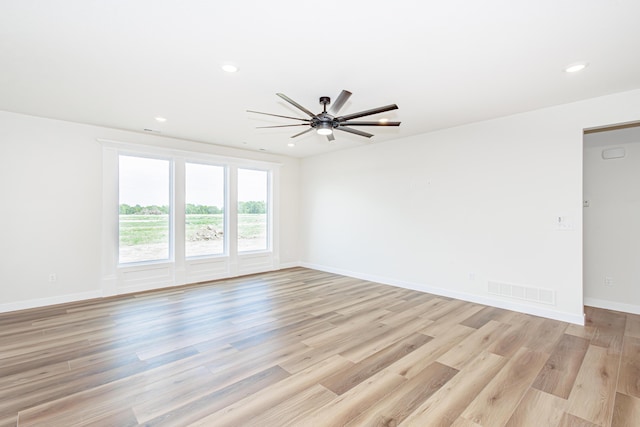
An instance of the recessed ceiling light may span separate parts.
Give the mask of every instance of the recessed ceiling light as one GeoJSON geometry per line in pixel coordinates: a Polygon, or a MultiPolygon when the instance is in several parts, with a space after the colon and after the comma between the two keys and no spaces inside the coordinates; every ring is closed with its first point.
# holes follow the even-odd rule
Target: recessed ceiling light
{"type": "Polygon", "coordinates": [[[386,123],[390,120],[387,118],[382,118],[377,121],[380,123],[386,123]]]}
{"type": "Polygon", "coordinates": [[[222,70],[229,73],[234,73],[238,71],[238,67],[232,64],[225,64],[221,66],[222,70]]]}
{"type": "Polygon", "coordinates": [[[575,63],[570,65],[566,67],[564,71],[568,73],[575,73],[584,70],[588,65],[588,63],[584,62],[580,62],[582,63],[575,63]]]}
{"type": "Polygon", "coordinates": [[[154,119],[158,122],[162,123],[167,121],[168,120],[164,117],[159,116],[155,117],[156,118],[154,119]]]}
{"type": "Polygon", "coordinates": [[[288,143],[287,146],[290,147],[294,147],[297,145],[294,143],[288,143]]]}

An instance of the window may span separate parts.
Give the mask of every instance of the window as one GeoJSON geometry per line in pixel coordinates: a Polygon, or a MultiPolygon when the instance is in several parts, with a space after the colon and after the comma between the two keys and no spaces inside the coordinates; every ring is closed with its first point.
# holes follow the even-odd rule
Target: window
{"type": "MultiPolygon", "coordinates": [[[[228,157],[199,151],[98,139],[103,146],[102,169],[103,181],[101,282],[104,295],[135,292],[191,283],[201,282],[277,269],[279,265],[278,223],[279,215],[277,208],[279,176],[279,165],[271,162],[228,157]]],[[[213,150],[204,146],[199,148],[213,150]]]]}
{"type": "Polygon", "coordinates": [[[225,248],[225,215],[224,210],[225,188],[225,167],[193,163],[185,163],[185,256],[189,257],[224,254],[225,248]]]}
{"type": "Polygon", "coordinates": [[[268,216],[269,172],[262,170],[238,169],[238,187],[237,191],[238,197],[238,215],[237,220],[238,228],[237,232],[238,252],[264,250],[268,250],[268,216]]]}
{"type": "Polygon", "coordinates": [[[170,259],[170,212],[171,164],[169,160],[162,159],[119,155],[119,264],[128,263],[163,260],[170,259]]]}

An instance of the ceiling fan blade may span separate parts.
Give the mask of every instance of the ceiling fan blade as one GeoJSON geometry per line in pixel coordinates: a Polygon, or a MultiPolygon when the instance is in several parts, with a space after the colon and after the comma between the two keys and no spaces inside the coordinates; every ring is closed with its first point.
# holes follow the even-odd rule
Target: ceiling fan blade
{"type": "Polygon", "coordinates": [[[347,127],[343,128],[339,126],[333,129],[338,130],[354,134],[365,137],[370,138],[375,135],[368,133],[359,130],[353,129],[347,127]]]}
{"type": "Polygon", "coordinates": [[[256,129],[263,128],[279,128],[283,127],[302,126],[309,126],[309,124],[307,123],[301,123],[303,124],[299,124],[281,125],[263,126],[256,127],[256,129]]]}
{"type": "Polygon", "coordinates": [[[287,116],[274,114],[261,112],[250,110],[245,110],[248,112],[254,113],[271,116],[284,118],[298,120],[309,122],[310,121],[309,119],[305,119],[287,116]]]}
{"type": "Polygon", "coordinates": [[[334,102],[329,111],[332,115],[333,115],[337,114],[352,94],[351,92],[344,90],[342,90],[342,91],[334,102]]]}
{"type": "Polygon", "coordinates": [[[315,117],[316,115],[301,105],[289,98],[285,95],[281,93],[276,93],[276,95],[288,102],[302,111],[311,117],[315,117]]]}
{"type": "Polygon", "coordinates": [[[310,128],[304,131],[299,133],[292,136],[291,137],[291,138],[295,138],[309,132],[313,130],[314,129],[310,127],[310,128]]]}
{"type": "Polygon", "coordinates": [[[340,122],[342,122],[361,117],[371,115],[388,111],[398,109],[398,106],[395,104],[391,104],[389,105],[372,109],[339,117],[335,118],[340,122]]]}
{"type": "Polygon", "coordinates": [[[386,121],[388,122],[372,121],[349,121],[347,122],[340,122],[340,126],[398,126],[402,123],[400,122],[392,122],[386,121]]]}
{"type": "Polygon", "coordinates": [[[332,132],[331,134],[327,135],[327,139],[330,143],[331,142],[335,141],[335,138],[332,132]]]}

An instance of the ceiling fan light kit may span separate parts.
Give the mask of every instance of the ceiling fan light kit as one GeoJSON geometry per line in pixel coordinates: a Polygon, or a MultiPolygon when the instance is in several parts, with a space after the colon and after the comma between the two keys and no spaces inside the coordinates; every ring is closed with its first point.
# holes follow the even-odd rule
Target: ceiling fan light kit
{"type": "Polygon", "coordinates": [[[353,126],[399,126],[401,122],[394,122],[386,120],[372,121],[352,121],[354,119],[398,109],[397,104],[392,104],[385,106],[350,114],[341,116],[336,116],[352,94],[344,89],[327,112],[327,107],[331,102],[330,97],[324,96],[319,98],[320,105],[323,105],[323,110],[320,114],[315,114],[282,93],[275,94],[309,116],[309,118],[300,118],[248,110],[248,112],[301,121],[304,123],[286,125],[266,126],[262,126],[257,128],[275,128],[297,126],[307,126],[309,128],[290,137],[295,138],[311,131],[315,129],[317,134],[327,136],[328,141],[333,142],[335,138],[332,131],[337,130],[369,138],[374,135],[357,129],[350,128],[353,126]]]}
{"type": "Polygon", "coordinates": [[[316,129],[317,133],[320,135],[329,135],[333,133],[333,128],[331,123],[325,122],[321,122],[317,124],[316,129]]]}

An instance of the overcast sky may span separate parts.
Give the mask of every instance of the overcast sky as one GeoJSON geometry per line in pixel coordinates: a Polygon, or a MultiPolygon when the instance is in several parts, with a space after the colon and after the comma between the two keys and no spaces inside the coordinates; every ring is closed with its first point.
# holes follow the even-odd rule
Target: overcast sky
{"type": "MultiPolygon", "coordinates": [[[[166,160],[126,156],[120,156],[119,181],[119,203],[134,206],[138,204],[142,206],[156,205],[160,206],[169,205],[169,192],[170,162],[166,160]]],[[[220,166],[214,166],[191,163],[186,163],[186,202],[197,205],[216,206],[222,208],[224,204],[224,168],[220,166]]],[[[265,171],[238,169],[238,201],[257,201],[266,199],[267,175],[265,171]]]]}

